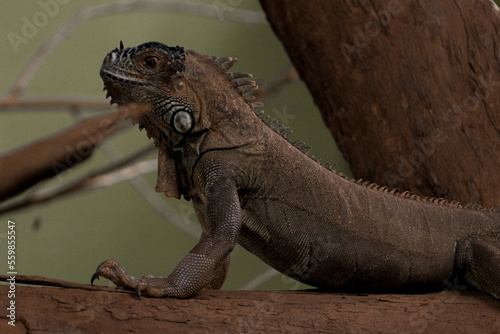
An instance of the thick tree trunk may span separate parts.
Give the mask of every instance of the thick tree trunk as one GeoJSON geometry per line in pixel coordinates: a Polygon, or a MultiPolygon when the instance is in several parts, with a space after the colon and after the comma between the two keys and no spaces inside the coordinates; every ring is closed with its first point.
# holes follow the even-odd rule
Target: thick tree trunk
{"type": "MultiPolygon", "coordinates": [[[[205,291],[196,297],[188,300],[156,298],[144,298],[137,300],[132,293],[121,290],[59,281],[61,287],[35,287],[15,286],[15,298],[7,298],[10,286],[0,286],[0,306],[3,311],[0,315],[0,333],[122,333],[126,332],[147,333],[350,333],[442,333],[448,332],[475,333],[500,333],[499,303],[491,297],[474,291],[447,291],[422,295],[355,295],[292,291],[205,291]],[[16,301],[13,313],[8,308],[11,300],[16,301]],[[11,314],[15,316],[15,326],[9,325],[11,314]]],[[[37,277],[38,282],[56,284],[54,280],[37,277]]]]}
{"type": "Polygon", "coordinates": [[[500,75],[500,27],[499,12],[490,0],[421,0],[417,1],[385,0],[322,1],[318,0],[260,0],[274,30],[282,41],[301,77],[308,86],[339,146],[357,177],[421,194],[492,206],[500,204],[500,75]]]}

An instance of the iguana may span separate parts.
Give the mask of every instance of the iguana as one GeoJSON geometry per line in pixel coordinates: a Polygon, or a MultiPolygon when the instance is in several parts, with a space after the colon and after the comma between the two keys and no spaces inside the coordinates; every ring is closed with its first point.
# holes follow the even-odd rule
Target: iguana
{"type": "Polygon", "coordinates": [[[144,276],[141,280],[131,276],[112,258],[99,265],[91,281],[103,276],[122,288],[136,289],[137,293],[155,297],[189,297],[204,289],[220,289],[226,277],[231,252],[237,243],[277,270],[299,281],[325,290],[342,291],[429,291],[442,288],[447,280],[458,276],[476,288],[499,299],[500,295],[500,214],[497,210],[463,206],[455,202],[426,198],[343,177],[330,167],[313,159],[297,145],[287,140],[288,130],[278,124],[263,120],[259,103],[254,103],[247,93],[257,88],[250,74],[228,72],[237,59],[209,57],[181,47],[169,47],[159,42],[150,42],[131,48],[124,48],[122,43],[105,57],[100,73],[112,104],[148,103],[151,108],[140,116],[139,127],[145,129],[158,148],[158,178],[156,191],[163,192],[166,196],[191,200],[202,229],[201,239],[167,277],[144,276]]]}

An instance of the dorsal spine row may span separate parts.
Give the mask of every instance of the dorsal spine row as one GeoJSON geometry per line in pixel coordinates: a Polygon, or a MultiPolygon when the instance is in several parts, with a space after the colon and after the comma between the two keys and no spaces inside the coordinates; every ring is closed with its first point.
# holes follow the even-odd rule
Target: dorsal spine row
{"type": "Polygon", "coordinates": [[[221,58],[211,57],[214,61],[227,75],[258,117],[270,128],[307,156],[322,166],[326,168],[340,177],[360,186],[390,195],[411,200],[456,208],[461,208],[470,210],[481,211],[500,212],[500,207],[486,208],[478,204],[471,204],[463,205],[457,201],[449,201],[443,198],[434,198],[416,195],[409,191],[399,192],[398,190],[360,179],[352,179],[346,176],[341,173],[337,173],[334,168],[335,164],[324,163],[309,154],[311,147],[300,141],[291,142],[288,135],[292,132],[289,128],[278,121],[265,114],[262,109],[264,105],[262,102],[254,102],[255,98],[253,94],[258,88],[254,80],[249,80],[253,78],[251,73],[237,72],[228,72],[236,62],[238,58],[226,57],[221,58]],[[251,92],[252,94],[246,94],[251,92]]]}

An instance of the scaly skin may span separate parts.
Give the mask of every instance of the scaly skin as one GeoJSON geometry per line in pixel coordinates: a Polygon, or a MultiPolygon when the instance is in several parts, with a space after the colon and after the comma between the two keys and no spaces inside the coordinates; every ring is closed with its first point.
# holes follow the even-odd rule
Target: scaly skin
{"type": "Polygon", "coordinates": [[[91,281],[102,275],[118,285],[152,297],[189,297],[204,289],[219,289],[225,280],[231,252],[237,242],[279,271],[299,281],[328,290],[369,291],[428,291],[440,288],[454,276],[465,279],[471,286],[500,299],[500,215],[496,211],[479,208],[464,208],[460,204],[396,193],[385,188],[346,179],[312,159],[283,137],[286,131],[262,121],[244,93],[256,88],[248,73],[226,73],[235,61],[230,58],[216,59],[151,41],[135,48],[115,49],[106,56],[101,69],[101,76],[114,103],[125,104],[130,102],[149,103],[151,107],[138,122],[155,141],[159,151],[157,191],[164,192],[166,196],[191,200],[203,229],[201,239],[169,276],[133,278],[114,260],[107,260],[98,267],[91,281]]]}

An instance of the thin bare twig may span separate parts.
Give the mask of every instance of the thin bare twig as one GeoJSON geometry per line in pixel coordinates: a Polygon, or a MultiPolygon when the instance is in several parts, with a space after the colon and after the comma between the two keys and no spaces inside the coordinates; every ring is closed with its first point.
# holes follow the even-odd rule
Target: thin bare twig
{"type": "Polygon", "coordinates": [[[258,286],[280,274],[278,271],[273,268],[270,268],[265,271],[250,281],[240,288],[238,289],[241,290],[254,290],[258,288],[258,286]]]}
{"type": "Polygon", "coordinates": [[[298,73],[293,65],[288,66],[283,72],[279,74],[273,82],[263,89],[259,89],[256,93],[255,96],[257,100],[264,102],[273,98],[283,89],[289,84],[293,83],[299,79],[298,73]]]}
{"type": "MultiPolygon", "coordinates": [[[[174,207],[174,206],[166,202],[161,197],[141,176],[129,180],[133,187],[140,193],[153,208],[173,225],[182,231],[194,238],[199,239],[201,232],[200,226],[190,218],[180,213],[174,207]]],[[[178,202],[179,204],[183,204],[182,202],[178,202]]]]}
{"type": "MultiPolygon", "coordinates": [[[[112,287],[98,286],[93,286],[89,284],[85,284],[72,282],[50,278],[41,276],[27,275],[15,275],[15,284],[25,284],[41,286],[46,286],[59,287],[71,289],[75,289],[94,290],[99,291],[120,292],[133,293],[133,291],[123,290],[112,287]]],[[[9,282],[7,281],[13,277],[7,275],[0,274],[0,281],[9,282]]]]}
{"type": "Polygon", "coordinates": [[[28,99],[21,99],[19,100],[8,97],[7,98],[0,100],[0,110],[25,110],[42,109],[59,110],[67,112],[70,109],[74,109],[76,108],[81,109],[103,111],[108,111],[110,107],[109,101],[98,100],[77,98],[73,99],[60,99],[56,98],[46,99],[38,99],[34,98],[28,99]]]}
{"type": "MultiPolygon", "coordinates": [[[[173,225],[194,238],[199,238],[201,231],[199,225],[194,223],[191,219],[179,213],[175,208],[160,197],[152,187],[148,184],[144,178],[139,175],[128,179],[129,182],[139,193],[153,208],[156,211],[168,220],[173,225]]],[[[100,148],[105,156],[112,161],[118,159],[121,155],[114,147],[111,142],[105,142],[100,148]]]]}
{"type": "Polygon", "coordinates": [[[139,173],[146,173],[156,170],[156,160],[145,162],[134,162],[154,149],[151,145],[146,148],[142,149],[122,160],[91,173],[71,183],[47,189],[41,189],[31,193],[23,199],[10,203],[4,206],[0,207],[0,215],[30,206],[47,202],[61,197],[67,195],[79,193],[88,190],[106,186],[134,177],[139,173]]]}

